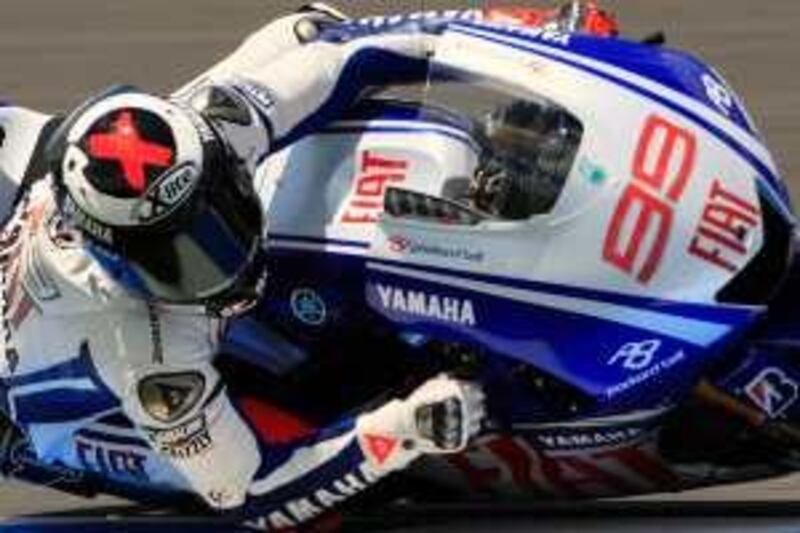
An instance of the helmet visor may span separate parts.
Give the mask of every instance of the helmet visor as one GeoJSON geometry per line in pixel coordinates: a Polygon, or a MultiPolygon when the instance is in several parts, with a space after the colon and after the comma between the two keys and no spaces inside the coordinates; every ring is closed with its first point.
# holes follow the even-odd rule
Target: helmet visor
{"type": "Polygon", "coordinates": [[[172,231],[156,232],[133,236],[126,240],[120,251],[128,264],[128,274],[132,276],[132,284],[156,299],[176,303],[206,302],[246,288],[239,285],[244,278],[253,281],[251,269],[262,248],[263,217],[260,204],[251,188],[228,181],[225,187],[213,187],[201,192],[202,197],[187,220],[172,231]]]}

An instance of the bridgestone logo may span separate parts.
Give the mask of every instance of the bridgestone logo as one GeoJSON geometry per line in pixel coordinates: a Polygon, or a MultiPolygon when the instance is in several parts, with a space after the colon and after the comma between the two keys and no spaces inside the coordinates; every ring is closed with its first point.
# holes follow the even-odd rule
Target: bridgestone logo
{"type": "Polygon", "coordinates": [[[426,293],[422,291],[415,291],[377,284],[375,287],[379,296],[381,306],[387,310],[412,315],[468,326],[475,326],[477,322],[474,307],[471,300],[426,293]]]}

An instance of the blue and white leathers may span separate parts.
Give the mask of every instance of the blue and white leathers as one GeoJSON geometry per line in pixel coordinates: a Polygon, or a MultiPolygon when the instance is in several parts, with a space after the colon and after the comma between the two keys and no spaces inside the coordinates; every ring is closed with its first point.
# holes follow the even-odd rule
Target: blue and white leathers
{"type": "MultiPolygon", "coordinates": [[[[288,526],[313,517],[426,453],[462,450],[482,419],[482,395],[475,387],[446,377],[431,380],[410,396],[283,445],[265,444],[240,410],[212,365],[225,325],[196,307],[159,305],[131,295],[86,250],[79,235],[64,223],[57,211],[49,176],[31,184],[15,207],[0,239],[0,274],[2,278],[3,408],[27,434],[31,449],[41,462],[83,470],[132,484],[193,492],[214,508],[264,516],[268,526],[288,526]],[[448,445],[426,439],[415,425],[415,408],[455,398],[461,410],[448,445]]],[[[374,33],[339,44],[320,40],[300,46],[293,31],[300,14],[274,23],[250,38],[239,50],[174,96],[187,102],[209,85],[221,86],[237,92],[247,101],[259,128],[222,128],[233,148],[252,169],[270,153],[324,124],[370,85],[422,78],[436,36],[419,30],[374,33]]],[[[36,142],[21,138],[4,143],[0,165],[12,191],[29,169],[36,142]]],[[[19,108],[0,109],[0,124],[11,134],[15,118],[27,118],[19,108]]],[[[43,126],[47,117],[35,115],[36,128],[16,128],[29,136],[43,126]]]]}

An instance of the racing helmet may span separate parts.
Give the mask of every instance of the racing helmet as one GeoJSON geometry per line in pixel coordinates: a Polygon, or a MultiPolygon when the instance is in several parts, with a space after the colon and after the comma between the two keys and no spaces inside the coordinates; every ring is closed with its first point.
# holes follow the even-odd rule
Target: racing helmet
{"type": "MultiPolygon", "coordinates": [[[[85,246],[108,273],[128,289],[156,302],[202,305],[218,314],[255,301],[262,287],[264,275],[263,233],[265,220],[247,167],[238,159],[212,121],[188,105],[160,98],[129,87],[116,87],[88,101],[67,117],[48,144],[48,157],[62,216],[82,233],[85,246]]],[[[236,102],[225,102],[234,110],[236,102]]]]}

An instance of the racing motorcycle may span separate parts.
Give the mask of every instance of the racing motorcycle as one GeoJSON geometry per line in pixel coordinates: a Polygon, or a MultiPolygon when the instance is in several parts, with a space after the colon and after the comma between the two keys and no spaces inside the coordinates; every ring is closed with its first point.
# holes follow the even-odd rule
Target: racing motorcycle
{"type": "MultiPolygon", "coordinates": [[[[257,186],[269,211],[269,289],[256,309],[232,322],[219,365],[235,394],[277,397],[304,424],[321,424],[444,371],[481,382],[487,394],[490,418],[483,436],[460,456],[425,458],[404,478],[408,487],[429,487],[426,496],[450,501],[604,497],[670,491],[779,475],[800,469],[800,366],[800,305],[795,297],[800,278],[790,197],[767,147],[737,95],[716,71],[690,54],[662,47],[656,38],[641,43],[617,37],[614,22],[593,4],[572,4],[560,11],[511,10],[450,20],[431,62],[428,83],[366,96],[340,119],[269,158],[257,174],[257,186]]],[[[181,496],[143,483],[108,465],[91,472],[68,472],[20,460],[12,475],[77,493],[111,492],[139,501],[178,502],[181,496]]],[[[345,35],[365,28],[435,19],[437,14],[348,21],[325,30],[345,35]]]]}

